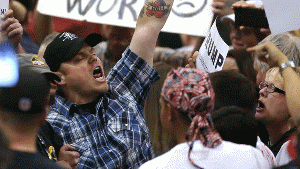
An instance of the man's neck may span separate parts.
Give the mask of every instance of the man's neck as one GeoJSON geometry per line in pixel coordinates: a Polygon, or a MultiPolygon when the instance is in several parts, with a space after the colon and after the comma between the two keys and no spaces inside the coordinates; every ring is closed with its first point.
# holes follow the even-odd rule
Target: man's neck
{"type": "MultiPolygon", "coordinates": [[[[4,133],[9,142],[9,145],[10,149],[19,151],[30,152],[37,152],[36,143],[37,136],[38,130],[39,128],[34,126],[28,127],[28,125],[20,125],[22,124],[17,125],[17,126],[11,123],[6,121],[2,118],[0,121],[0,127],[1,129],[4,133]]],[[[31,123],[35,123],[37,122],[33,122],[31,123]]]]}
{"type": "Polygon", "coordinates": [[[11,135],[9,136],[10,146],[11,149],[14,150],[27,152],[31,152],[33,153],[37,152],[36,143],[37,135],[37,131],[36,133],[32,133],[24,134],[26,133],[11,135]]]}
{"type": "Polygon", "coordinates": [[[93,102],[100,94],[96,94],[96,93],[88,95],[82,95],[76,92],[62,92],[58,91],[57,94],[70,101],[77,104],[85,104],[93,102]]]}

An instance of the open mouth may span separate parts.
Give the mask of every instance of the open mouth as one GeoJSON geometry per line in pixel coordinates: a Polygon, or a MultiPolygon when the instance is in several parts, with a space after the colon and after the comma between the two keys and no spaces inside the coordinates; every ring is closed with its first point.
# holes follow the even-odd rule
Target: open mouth
{"type": "Polygon", "coordinates": [[[255,110],[259,111],[262,110],[265,106],[263,102],[259,100],[258,101],[257,109],[255,110]]]}
{"type": "Polygon", "coordinates": [[[104,75],[101,68],[100,67],[99,65],[98,67],[94,68],[93,75],[93,77],[97,80],[103,80],[104,79],[104,75]]]}

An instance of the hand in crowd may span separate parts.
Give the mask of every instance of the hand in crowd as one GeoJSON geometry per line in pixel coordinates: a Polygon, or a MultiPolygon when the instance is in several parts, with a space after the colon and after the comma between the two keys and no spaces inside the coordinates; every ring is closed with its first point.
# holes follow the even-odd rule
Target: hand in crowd
{"type": "Polygon", "coordinates": [[[198,50],[197,52],[196,50],[193,55],[191,55],[193,56],[188,59],[188,64],[184,67],[189,68],[196,68],[196,60],[199,54],[198,50]]]}
{"type": "Polygon", "coordinates": [[[16,47],[18,46],[21,40],[23,33],[23,29],[21,25],[18,20],[13,17],[13,10],[9,9],[3,14],[1,18],[3,21],[3,22],[0,26],[0,42],[7,39],[11,41],[14,45],[16,47]]]}
{"type": "Polygon", "coordinates": [[[73,169],[76,168],[77,165],[80,160],[80,156],[78,152],[75,149],[75,148],[68,144],[67,144],[63,146],[62,146],[59,153],[58,160],[59,161],[63,161],[69,164],[73,169]]]}
{"type": "Polygon", "coordinates": [[[267,41],[267,42],[258,45],[247,49],[248,52],[254,52],[258,58],[260,60],[265,62],[269,64],[270,67],[272,67],[278,66],[282,63],[289,61],[287,57],[271,42],[267,41]]]}
{"type": "Polygon", "coordinates": [[[221,15],[225,6],[225,4],[224,0],[213,0],[212,5],[212,9],[213,13],[217,15],[221,15]]]}
{"type": "MultiPolygon", "coordinates": [[[[257,6],[254,4],[249,4],[245,2],[247,1],[239,1],[237,2],[236,2],[232,5],[232,9],[239,8],[255,8],[259,9],[264,10],[264,7],[262,6],[257,6]]],[[[266,35],[267,36],[271,34],[270,28],[260,28],[260,31],[261,33],[266,35]]],[[[243,26],[238,27],[241,29],[239,30],[247,29],[245,28],[247,27],[243,26]]]]}
{"type": "Polygon", "coordinates": [[[247,1],[237,1],[239,2],[234,2],[236,3],[232,4],[232,9],[237,8],[255,8],[257,7],[253,4],[249,4],[245,2],[247,1]]]}

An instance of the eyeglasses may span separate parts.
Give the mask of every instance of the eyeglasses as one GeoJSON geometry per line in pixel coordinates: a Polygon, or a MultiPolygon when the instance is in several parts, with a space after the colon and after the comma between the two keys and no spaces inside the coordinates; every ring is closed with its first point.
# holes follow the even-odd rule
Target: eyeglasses
{"type": "Polygon", "coordinates": [[[269,84],[265,82],[261,82],[259,85],[259,89],[263,89],[263,88],[267,87],[267,91],[268,93],[272,93],[275,92],[280,93],[285,95],[285,91],[283,91],[283,90],[278,88],[273,85],[275,84],[270,83],[272,84],[269,84]]]}

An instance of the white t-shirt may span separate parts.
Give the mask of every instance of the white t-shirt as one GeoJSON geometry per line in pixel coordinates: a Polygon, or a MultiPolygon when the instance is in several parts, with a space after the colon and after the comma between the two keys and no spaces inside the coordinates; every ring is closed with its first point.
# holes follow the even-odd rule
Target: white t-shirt
{"type": "MultiPolygon", "coordinates": [[[[210,148],[204,147],[200,141],[195,141],[195,143],[191,155],[191,159],[199,166],[206,169],[268,169],[272,167],[268,163],[259,150],[251,146],[232,143],[231,142],[223,141],[220,145],[215,148],[210,148]]],[[[181,143],[166,153],[143,164],[139,169],[153,169],[157,168],[172,169],[187,168],[191,169],[195,168],[188,159],[188,153],[189,147],[188,143],[181,143]]]]}
{"type": "Polygon", "coordinates": [[[287,148],[290,141],[288,141],[284,143],[281,147],[277,155],[276,156],[275,161],[275,165],[278,166],[282,166],[287,164],[292,161],[292,160],[287,151],[287,148]]]}
{"type": "Polygon", "coordinates": [[[260,150],[265,158],[268,162],[270,166],[275,166],[275,157],[272,151],[261,141],[260,137],[257,137],[257,141],[256,148],[260,150]]]}

